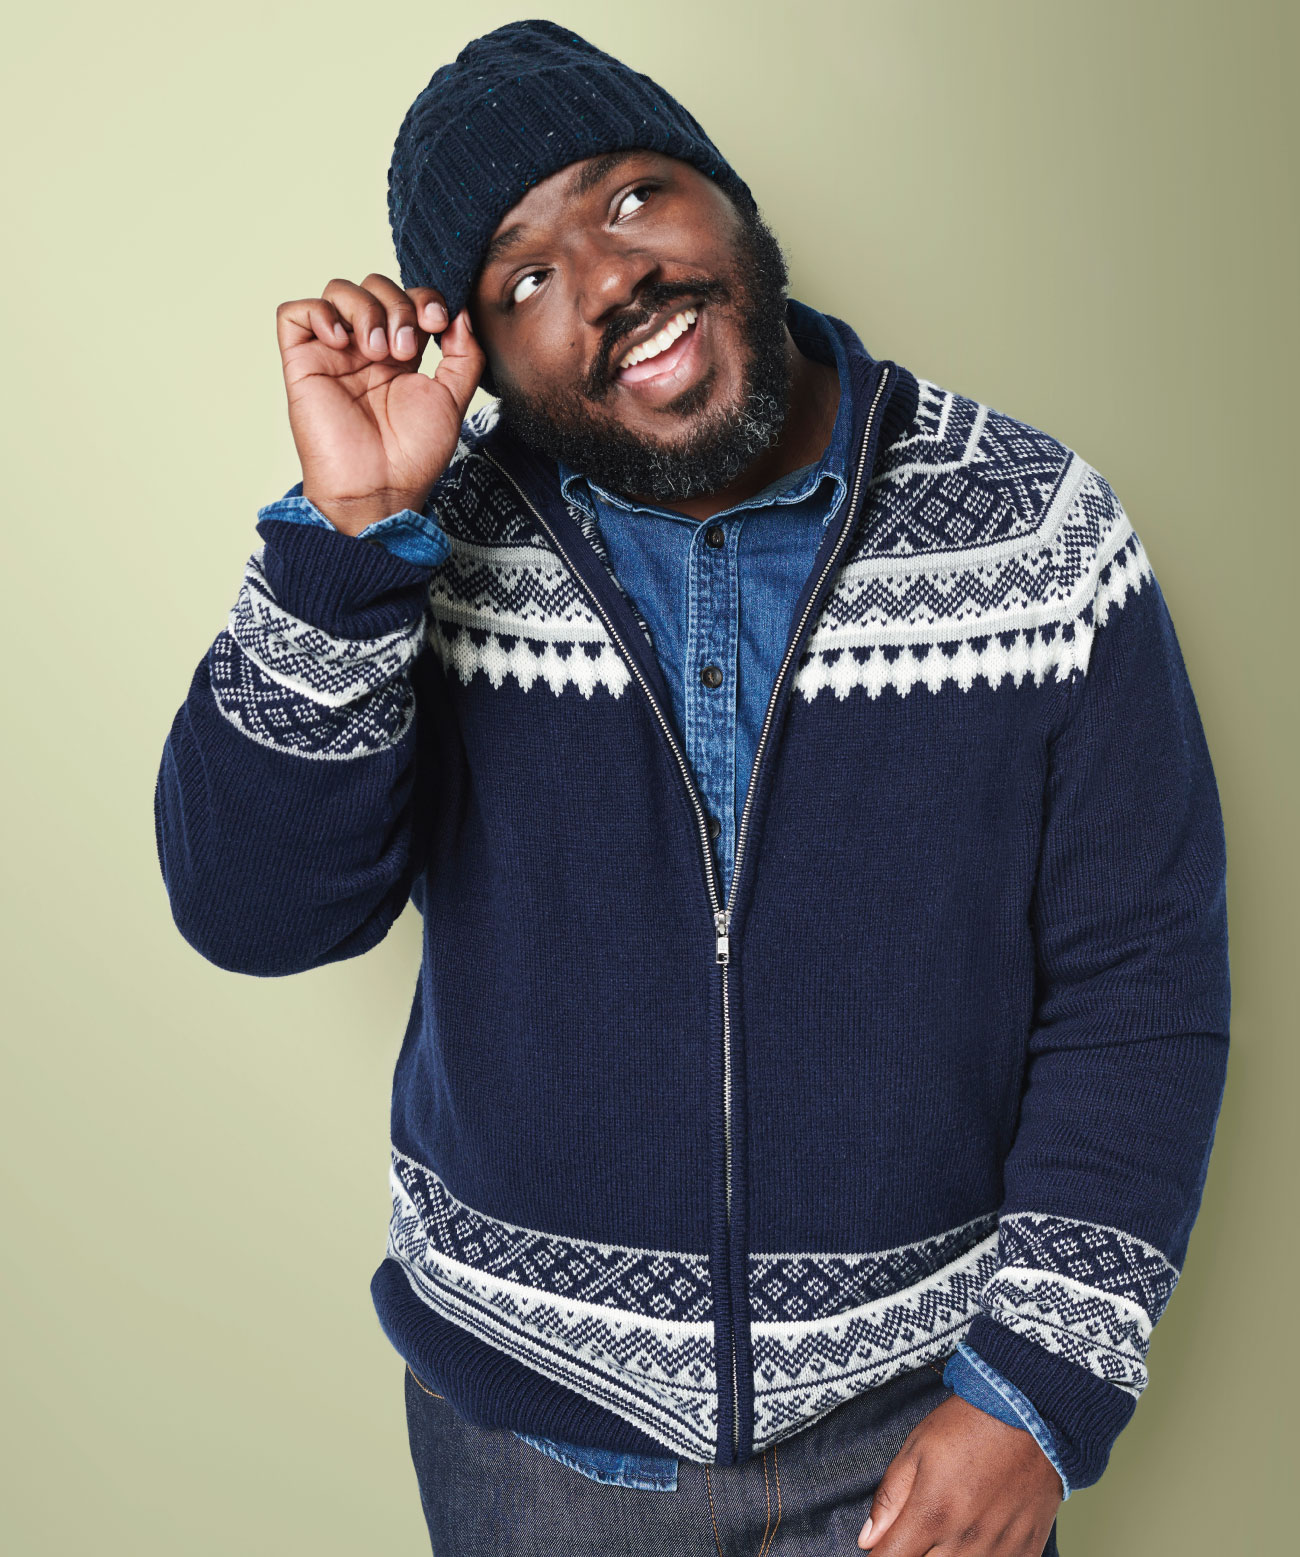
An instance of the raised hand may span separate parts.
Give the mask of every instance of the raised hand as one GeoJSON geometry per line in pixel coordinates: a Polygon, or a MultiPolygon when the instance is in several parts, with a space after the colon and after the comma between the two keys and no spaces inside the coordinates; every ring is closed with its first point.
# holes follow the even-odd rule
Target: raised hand
{"type": "Polygon", "coordinates": [[[451,460],[468,406],[486,363],[464,308],[449,325],[443,297],[433,288],[402,289],[389,278],[372,272],[360,286],[336,277],[319,297],[283,302],[277,310],[277,328],[292,432],[302,468],[303,494],[342,532],[354,535],[371,522],[408,507],[419,510],[451,460]],[[431,377],[417,370],[431,334],[442,331],[442,358],[431,377]]]}

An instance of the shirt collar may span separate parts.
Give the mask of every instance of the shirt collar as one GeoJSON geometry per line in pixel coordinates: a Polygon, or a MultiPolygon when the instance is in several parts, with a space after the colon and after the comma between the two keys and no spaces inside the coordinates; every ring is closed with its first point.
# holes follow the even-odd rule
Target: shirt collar
{"type": "MultiPolygon", "coordinates": [[[[846,468],[853,422],[852,383],[846,350],[839,333],[819,311],[792,298],[787,300],[787,325],[796,344],[804,354],[823,362],[835,363],[840,389],[836,416],[828,446],[818,461],[786,474],[757,493],[712,517],[721,518],[749,509],[803,501],[826,479],[838,489],[834,502],[828,505],[828,517],[838,506],[847,488],[846,468]]],[[[589,516],[594,517],[594,505],[598,502],[602,509],[653,514],[693,525],[700,522],[668,509],[639,503],[608,491],[560,460],[557,466],[563,498],[589,516]]]]}

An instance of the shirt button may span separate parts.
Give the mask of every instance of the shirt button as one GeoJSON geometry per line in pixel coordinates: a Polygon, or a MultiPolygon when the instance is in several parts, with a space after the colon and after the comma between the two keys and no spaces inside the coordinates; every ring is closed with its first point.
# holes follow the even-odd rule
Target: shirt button
{"type": "Polygon", "coordinates": [[[718,549],[724,545],[725,535],[721,526],[715,524],[710,526],[705,533],[705,540],[708,545],[718,549]]]}
{"type": "Polygon", "coordinates": [[[723,673],[717,665],[711,664],[704,667],[701,673],[701,680],[706,687],[717,688],[723,682],[723,673]]]}
{"type": "Polygon", "coordinates": [[[721,823],[717,817],[711,815],[708,819],[708,831],[711,839],[715,839],[720,835],[721,829],[721,823]]]}

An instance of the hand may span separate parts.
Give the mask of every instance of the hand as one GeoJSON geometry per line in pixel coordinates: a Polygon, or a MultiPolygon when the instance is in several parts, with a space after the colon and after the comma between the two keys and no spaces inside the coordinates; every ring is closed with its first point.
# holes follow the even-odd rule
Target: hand
{"type": "Polygon", "coordinates": [[[339,530],[354,535],[371,522],[407,507],[420,510],[454,454],[467,408],[486,364],[464,308],[449,325],[443,296],[432,288],[403,289],[386,277],[371,272],[361,287],[343,279],[330,280],[321,297],[284,302],[277,308],[277,334],[288,398],[290,424],[302,468],[303,492],[339,530]],[[417,371],[430,334],[442,330],[441,359],[432,377],[417,371]]]}
{"type": "Polygon", "coordinates": [[[914,1426],[873,1494],[870,1516],[856,1544],[877,1557],[949,1557],[1041,1557],[1063,1494],[1060,1477],[1029,1430],[1009,1426],[954,1393],[914,1426]]]}

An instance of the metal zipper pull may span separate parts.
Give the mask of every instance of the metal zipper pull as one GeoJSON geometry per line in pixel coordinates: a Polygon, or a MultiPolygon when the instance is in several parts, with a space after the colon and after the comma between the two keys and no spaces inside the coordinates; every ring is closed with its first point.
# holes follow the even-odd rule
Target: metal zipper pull
{"type": "Polygon", "coordinates": [[[727,910],[723,909],[715,911],[714,917],[716,940],[716,961],[720,964],[725,964],[729,962],[729,942],[728,927],[729,915],[727,910]]]}

